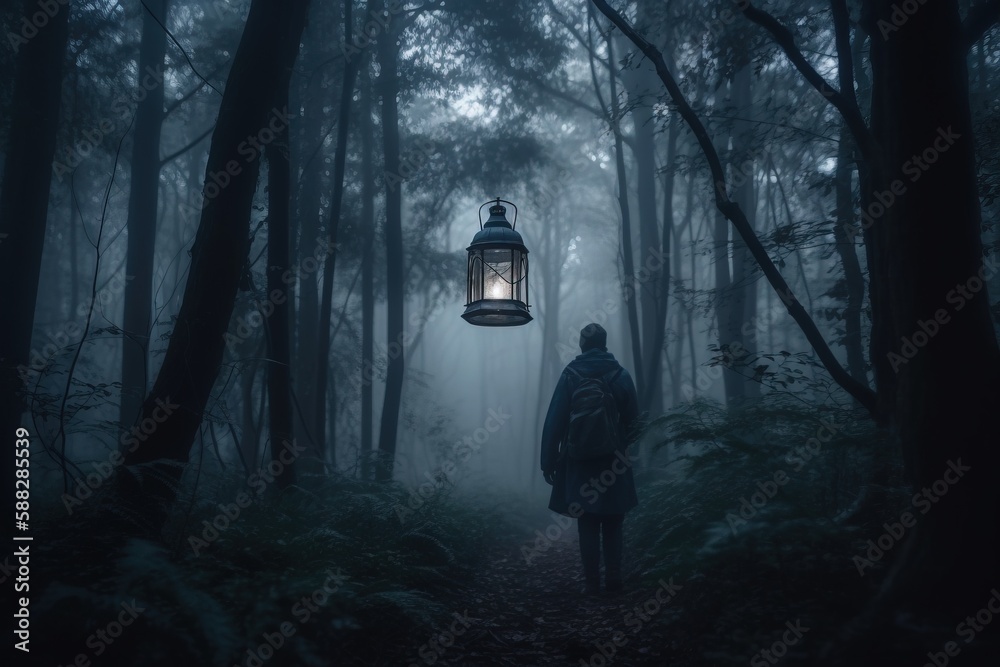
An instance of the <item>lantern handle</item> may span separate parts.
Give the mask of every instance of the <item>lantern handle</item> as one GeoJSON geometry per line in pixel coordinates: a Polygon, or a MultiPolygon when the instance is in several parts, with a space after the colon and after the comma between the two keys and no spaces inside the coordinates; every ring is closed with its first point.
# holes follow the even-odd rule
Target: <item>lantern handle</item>
{"type": "Polygon", "coordinates": [[[517,207],[514,203],[507,200],[503,200],[498,197],[488,201],[481,205],[478,212],[480,227],[481,231],[483,229],[482,212],[482,208],[488,205],[495,204],[499,205],[501,202],[509,204],[514,208],[514,218],[512,222],[512,229],[516,229],[516,223],[518,211],[517,207]]]}

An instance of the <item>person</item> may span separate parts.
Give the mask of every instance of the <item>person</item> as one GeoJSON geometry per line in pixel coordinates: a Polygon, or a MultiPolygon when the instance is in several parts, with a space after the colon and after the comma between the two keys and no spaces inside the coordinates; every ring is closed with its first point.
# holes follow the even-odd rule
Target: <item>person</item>
{"type": "Polygon", "coordinates": [[[638,402],[635,387],[630,375],[607,349],[607,333],[598,323],[591,323],[582,329],[579,342],[581,353],[570,362],[559,378],[548,409],[542,433],[541,466],[545,481],[553,486],[548,508],[560,514],[578,519],[580,550],[585,582],[584,594],[600,593],[600,553],[603,540],[606,592],[622,591],[623,522],[625,514],[638,504],[631,463],[626,450],[638,421],[638,402]],[[618,413],[618,439],[614,453],[591,459],[578,460],[568,455],[567,443],[574,392],[584,378],[604,377],[607,381],[618,413]]]}

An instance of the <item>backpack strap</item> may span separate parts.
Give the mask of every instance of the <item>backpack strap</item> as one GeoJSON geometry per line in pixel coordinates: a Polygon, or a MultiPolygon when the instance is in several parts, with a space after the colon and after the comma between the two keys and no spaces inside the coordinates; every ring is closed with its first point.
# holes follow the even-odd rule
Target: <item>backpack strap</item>
{"type": "Polygon", "coordinates": [[[610,385],[615,382],[620,375],[624,369],[621,365],[615,370],[610,372],[604,376],[605,381],[610,385]]]}
{"type": "MultiPolygon", "coordinates": [[[[619,365],[618,368],[601,376],[598,376],[610,385],[614,383],[623,371],[623,367],[619,365]]],[[[585,376],[577,370],[567,365],[564,370],[569,374],[569,376],[578,380],[583,380],[589,377],[585,376]]]]}

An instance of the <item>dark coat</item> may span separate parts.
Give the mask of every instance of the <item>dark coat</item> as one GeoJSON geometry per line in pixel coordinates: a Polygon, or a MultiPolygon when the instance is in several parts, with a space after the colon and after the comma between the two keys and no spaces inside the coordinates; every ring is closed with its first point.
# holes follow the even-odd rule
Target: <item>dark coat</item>
{"type": "MultiPolygon", "coordinates": [[[[578,380],[569,370],[564,370],[559,379],[549,406],[542,434],[541,467],[543,472],[556,471],[548,509],[567,516],[577,517],[584,512],[599,514],[623,514],[637,505],[637,499],[631,461],[627,448],[638,419],[638,401],[633,381],[627,370],[623,369],[612,385],[619,412],[623,449],[607,459],[580,461],[570,459],[566,454],[564,441],[568,430],[571,396],[578,380]]],[[[621,367],[613,355],[603,349],[591,349],[578,356],[567,366],[585,377],[601,376],[621,367]]]]}

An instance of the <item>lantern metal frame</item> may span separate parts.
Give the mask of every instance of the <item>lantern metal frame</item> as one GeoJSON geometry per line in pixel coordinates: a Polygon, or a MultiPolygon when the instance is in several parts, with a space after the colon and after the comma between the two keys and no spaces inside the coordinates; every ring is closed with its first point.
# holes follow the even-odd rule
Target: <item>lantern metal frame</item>
{"type": "Polygon", "coordinates": [[[532,321],[528,296],[528,251],[520,234],[516,230],[518,210],[514,203],[497,197],[482,204],[478,212],[480,229],[467,249],[468,254],[467,277],[467,300],[462,318],[471,324],[479,326],[519,326],[532,321]],[[487,251],[509,251],[509,268],[501,273],[495,267],[503,262],[487,260],[487,251]],[[492,298],[485,292],[488,278],[495,284],[505,284],[509,287],[504,298],[492,298]],[[506,208],[501,204],[508,204],[514,208],[513,224],[506,219],[506,208]],[[491,204],[489,220],[484,224],[482,218],[482,209],[491,204]],[[494,275],[490,276],[488,271],[492,271],[494,275]]]}

